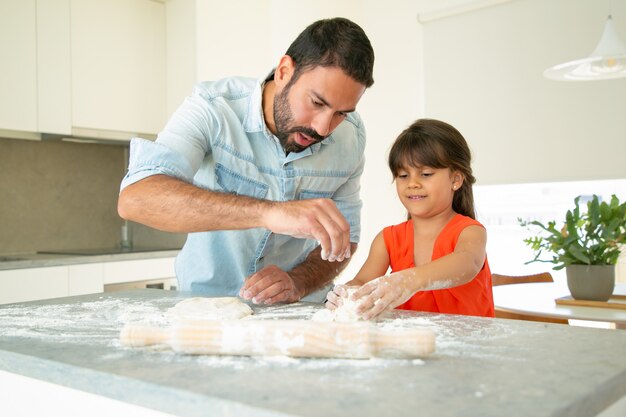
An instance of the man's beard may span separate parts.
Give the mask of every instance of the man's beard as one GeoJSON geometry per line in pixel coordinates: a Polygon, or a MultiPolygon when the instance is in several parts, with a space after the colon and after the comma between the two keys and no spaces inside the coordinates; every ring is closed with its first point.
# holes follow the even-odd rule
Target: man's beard
{"type": "Polygon", "coordinates": [[[273,113],[276,130],[276,135],[286,154],[293,152],[300,152],[311,146],[302,146],[294,141],[289,141],[289,136],[293,133],[299,132],[304,134],[316,141],[315,143],[322,141],[325,137],[321,136],[313,129],[305,127],[293,127],[293,114],[290,107],[287,96],[291,85],[287,85],[281,93],[275,95],[274,100],[273,113]]]}

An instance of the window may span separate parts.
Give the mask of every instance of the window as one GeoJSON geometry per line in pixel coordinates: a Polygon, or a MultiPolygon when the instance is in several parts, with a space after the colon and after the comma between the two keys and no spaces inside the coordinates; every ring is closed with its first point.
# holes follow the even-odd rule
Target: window
{"type": "MultiPolygon", "coordinates": [[[[595,194],[607,200],[615,193],[622,202],[626,200],[626,179],[619,180],[604,180],[546,183],[495,185],[475,186],[474,193],[478,220],[488,229],[488,258],[492,272],[510,275],[523,275],[546,271],[551,272],[555,279],[565,278],[565,270],[553,271],[551,263],[533,263],[528,265],[524,263],[534,258],[533,252],[522,240],[531,236],[534,232],[520,226],[517,219],[547,221],[556,219],[557,225],[564,219],[566,211],[574,207],[574,197],[581,195],[590,197],[595,194]]],[[[622,253],[616,272],[616,281],[626,282],[626,253],[622,253]]]]}

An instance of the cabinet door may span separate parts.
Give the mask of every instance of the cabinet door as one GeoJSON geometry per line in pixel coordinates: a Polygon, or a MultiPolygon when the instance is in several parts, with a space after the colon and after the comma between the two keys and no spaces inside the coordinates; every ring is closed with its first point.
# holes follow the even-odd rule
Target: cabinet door
{"type": "Polygon", "coordinates": [[[13,270],[0,271],[0,304],[20,302],[53,298],[68,296],[68,266],[59,266],[57,267],[34,268],[13,270]]]}
{"type": "Polygon", "coordinates": [[[104,263],[103,284],[110,284],[125,283],[138,281],[171,278],[176,277],[174,268],[175,258],[171,258],[159,258],[110,262],[104,263]]]}
{"type": "Polygon", "coordinates": [[[163,3],[147,0],[76,0],[71,3],[72,98],[72,126],[79,129],[102,129],[118,131],[154,134],[161,130],[165,122],[165,7],[163,3]]]}
{"type": "Polygon", "coordinates": [[[56,134],[71,134],[71,75],[70,0],[37,0],[37,80],[38,112],[38,132],[56,134]]]}
{"type": "Polygon", "coordinates": [[[72,296],[79,295],[103,292],[103,285],[104,263],[91,263],[87,264],[70,265],[68,268],[68,295],[72,296]]]}
{"type": "Polygon", "coordinates": [[[0,6],[0,130],[16,130],[33,132],[37,131],[37,65],[36,0],[1,0],[0,6]]]}

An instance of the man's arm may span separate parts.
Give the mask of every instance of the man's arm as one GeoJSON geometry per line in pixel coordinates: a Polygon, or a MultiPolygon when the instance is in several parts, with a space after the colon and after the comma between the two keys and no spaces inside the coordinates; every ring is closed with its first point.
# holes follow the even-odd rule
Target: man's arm
{"type": "MultiPolygon", "coordinates": [[[[255,304],[272,304],[284,302],[290,303],[298,301],[305,296],[331,282],[348,264],[350,259],[346,259],[340,262],[332,263],[322,260],[320,254],[321,250],[319,246],[311,252],[304,261],[290,271],[286,272],[274,265],[266,267],[247,278],[239,293],[241,297],[252,300],[255,304]]],[[[357,243],[351,243],[351,252],[356,251],[357,243]]]]}
{"type": "Polygon", "coordinates": [[[185,233],[227,229],[243,229],[258,226],[262,209],[263,201],[251,198],[206,190],[167,175],[153,175],[128,186],[121,191],[118,202],[118,212],[122,218],[141,223],[160,230],[171,232],[181,232],[185,233]]]}
{"type": "Polygon", "coordinates": [[[164,175],[153,175],[124,188],[120,194],[118,202],[118,212],[122,218],[141,223],[160,230],[185,233],[218,230],[235,230],[262,227],[276,233],[288,235],[299,238],[315,239],[321,243],[321,259],[342,261],[350,252],[350,226],[331,199],[313,199],[283,202],[276,202],[206,190],[172,177],[164,175]]]}

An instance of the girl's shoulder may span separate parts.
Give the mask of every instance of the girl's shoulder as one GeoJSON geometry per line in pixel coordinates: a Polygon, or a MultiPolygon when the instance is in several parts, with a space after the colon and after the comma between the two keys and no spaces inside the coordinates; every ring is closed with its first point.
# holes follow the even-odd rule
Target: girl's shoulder
{"type": "Polygon", "coordinates": [[[383,229],[381,233],[385,241],[388,246],[390,242],[399,240],[401,241],[413,235],[413,220],[407,220],[407,221],[394,225],[388,226],[383,229]]]}
{"type": "Polygon", "coordinates": [[[479,226],[484,228],[484,226],[478,221],[467,216],[460,214],[457,213],[450,221],[447,226],[456,226],[465,227],[473,225],[479,226]]]}
{"type": "Polygon", "coordinates": [[[458,236],[462,231],[468,227],[473,226],[477,226],[486,229],[480,222],[467,216],[456,214],[441,231],[440,236],[458,236]]]}
{"type": "Polygon", "coordinates": [[[385,234],[390,232],[397,233],[405,232],[408,230],[412,230],[413,226],[413,221],[409,219],[409,220],[403,222],[395,225],[391,225],[384,228],[382,232],[385,234]]]}

